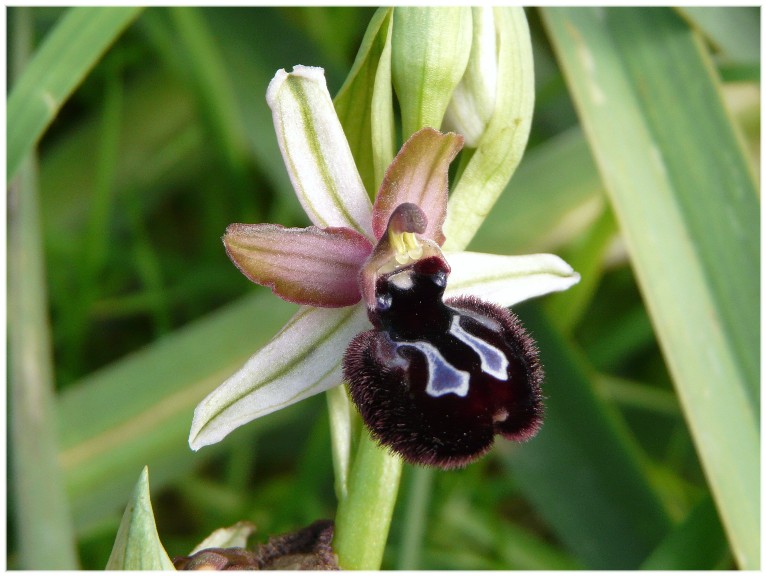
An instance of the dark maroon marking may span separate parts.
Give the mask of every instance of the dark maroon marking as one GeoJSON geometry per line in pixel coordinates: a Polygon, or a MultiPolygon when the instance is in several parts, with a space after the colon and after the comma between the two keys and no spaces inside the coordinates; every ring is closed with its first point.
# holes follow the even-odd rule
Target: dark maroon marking
{"type": "Polygon", "coordinates": [[[411,271],[412,287],[399,288],[390,279],[396,272],[378,279],[376,287],[377,308],[369,313],[376,329],[359,334],[351,341],[344,358],[344,374],[353,400],[374,438],[412,463],[449,468],[464,466],[482,455],[492,446],[495,433],[516,441],[527,440],[536,433],[542,422],[542,398],[540,386],[543,376],[535,345],[515,315],[507,309],[470,297],[442,300],[449,268],[441,258],[430,256],[403,270],[411,271]],[[451,392],[436,397],[426,391],[429,379],[428,363],[422,352],[408,343],[427,342],[436,348],[451,367],[469,374],[467,393],[463,396],[451,392]],[[449,330],[455,316],[459,319],[460,328],[500,352],[508,361],[505,380],[482,371],[480,354],[449,330]]]}

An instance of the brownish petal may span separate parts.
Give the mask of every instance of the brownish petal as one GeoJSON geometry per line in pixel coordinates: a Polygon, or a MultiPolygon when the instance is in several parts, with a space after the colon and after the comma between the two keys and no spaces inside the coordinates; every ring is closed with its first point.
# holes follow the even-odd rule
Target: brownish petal
{"type": "Polygon", "coordinates": [[[463,146],[463,137],[453,133],[443,134],[434,129],[426,127],[412,135],[399,152],[387,170],[373,208],[373,232],[378,240],[383,235],[391,215],[400,204],[408,202],[415,204],[423,210],[428,221],[428,225],[424,236],[435,241],[440,245],[445,241],[441,228],[445,218],[448,196],[448,173],[449,165],[463,146]]]}
{"type": "Polygon", "coordinates": [[[372,250],[372,245],[363,235],[347,228],[288,228],[273,224],[232,224],[227,229],[223,239],[227,254],[234,263],[247,278],[258,284],[270,287],[276,295],[287,301],[321,307],[340,307],[353,305],[360,300],[358,277],[360,268],[372,250]]]}

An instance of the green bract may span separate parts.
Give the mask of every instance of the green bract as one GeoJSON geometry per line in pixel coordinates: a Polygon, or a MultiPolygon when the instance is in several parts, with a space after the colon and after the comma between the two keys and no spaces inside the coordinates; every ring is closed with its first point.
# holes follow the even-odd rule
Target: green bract
{"type": "Polygon", "coordinates": [[[131,499],[124,513],[111,554],[106,567],[107,570],[175,570],[172,563],[160,541],[156,527],[150,499],[148,469],[144,468],[136,485],[131,499]]]}

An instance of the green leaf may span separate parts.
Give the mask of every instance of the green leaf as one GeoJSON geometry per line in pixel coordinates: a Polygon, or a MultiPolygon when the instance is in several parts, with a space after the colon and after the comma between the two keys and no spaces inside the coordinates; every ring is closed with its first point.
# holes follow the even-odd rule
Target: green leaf
{"type": "Polygon", "coordinates": [[[358,170],[370,197],[374,199],[386,169],[395,156],[395,134],[391,80],[391,64],[392,8],[380,8],[371,19],[353,65],[343,85],[334,99],[334,105],[352,151],[358,170]]]}
{"type": "Polygon", "coordinates": [[[498,443],[497,447],[522,490],[557,536],[589,569],[635,569],[660,541],[669,527],[669,520],[658,495],[651,485],[645,465],[645,458],[620,416],[597,396],[588,378],[587,366],[583,359],[553,327],[545,315],[526,306],[520,314],[529,332],[536,337],[545,371],[545,421],[539,434],[529,442],[514,449],[509,443],[498,443]]]}
{"type": "Polygon", "coordinates": [[[208,12],[196,7],[169,7],[169,11],[172,27],[178,38],[173,43],[173,50],[185,54],[188,61],[194,63],[188,67],[201,106],[204,111],[203,118],[207,119],[214,141],[209,143],[212,153],[220,155],[232,178],[231,184],[242,199],[243,208],[253,201],[252,192],[248,188],[247,177],[249,150],[244,123],[226,62],[207,21],[208,12]]]}
{"type": "Polygon", "coordinates": [[[623,233],[647,305],[726,530],[740,567],[753,570],[759,566],[759,321],[759,210],[753,174],[721,100],[720,90],[708,55],[698,37],[671,9],[548,9],[544,16],[623,233]]]}
{"type": "MultiPolygon", "coordinates": [[[[66,475],[66,484],[78,530],[84,530],[109,517],[131,491],[130,472],[145,463],[152,466],[154,482],[158,486],[188,471],[195,465],[216,452],[196,456],[188,447],[189,424],[194,407],[225,378],[234,372],[288,320],[296,307],[275,298],[266,290],[258,289],[255,294],[241,299],[173,333],[152,346],[139,351],[89,376],[69,387],[59,396],[57,405],[61,442],[59,458],[66,475]],[[258,318],[258,329],[253,328],[253,318],[258,318]]],[[[290,412],[281,412],[254,423],[250,429],[274,426],[290,412]]]]}
{"type": "MultiPolygon", "coordinates": [[[[493,509],[480,506],[481,497],[470,493],[470,488],[466,487],[467,494],[462,497],[449,496],[441,508],[433,529],[438,530],[438,534],[429,536],[429,540],[439,539],[442,548],[439,552],[438,561],[430,563],[429,568],[447,569],[461,567],[448,565],[450,551],[454,554],[468,553],[480,554],[480,558],[471,559],[463,564],[467,570],[475,570],[487,563],[486,569],[515,570],[581,570],[583,566],[556,546],[550,544],[543,535],[537,534],[535,529],[521,522],[517,524],[498,517],[493,509]],[[454,542],[460,542],[460,546],[454,546],[454,542]]],[[[492,490],[491,484],[493,480],[508,485],[508,478],[500,476],[490,479],[483,475],[476,480],[484,483],[484,488],[492,490]]],[[[502,493],[507,494],[508,487],[502,493]]]]}
{"type": "Polygon", "coordinates": [[[174,570],[174,566],[161,543],[157,531],[150,499],[148,472],[148,468],[144,467],[131,499],[125,510],[106,569],[111,570],[174,570]]]}
{"type": "Polygon", "coordinates": [[[140,7],[78,7],[69,9],[35,54],[24,73],[12,89],[8,101],[7,114],[8,122],[7,145],[7,176],[10,181],[18,170],[23,159],[38,141],[63,104],[92,67],[121,33],[141,11],[140,7]]]}
{"type": "Polygon", "coordinates": [[[643,563],[640,567],[645,570],[710,570],[720,568],[722,561],[729,555],[725,536],[712,499],[707,496],[695,506],[680,525],[676,526],[643,563]]]}
{"type": "MultiPolygon", "coordinates": [[[[71,515],[62,480],[63,474],[57,456],[58,443],[50,323],[47,306],[46,277],[39,204],[38,175],[36,154],[31,154],[22,164],[19,174],[8,188],[8,289],[9,401],[11,460],[9,484],[12,488],[19,567],[26,569],[72,569],[79,566],[71,515]]],[[[27,8],[18,8],[12,13],[15,27],[14,45],[15,51],[14,74],[22,68],[31,43],[33,32],[32,11],[27,8]]]]}
{"type": "Polygon", "coordinates": [[[677,9],[681,15],[702,32],[723,54],[724,58],[730,61],[742,63],[760,63],[760,9],[755,6],[747,7],[723,6],[719,7],[711,6],[685,6],[677,9]]]}
{"type": "Polygon", "coordinates": [[[428,507],[431,497],[435,472],[433,468],[423,467],[412,467],[406,496],[404,526],[400,540],[397,565],[397,570],[416,570],[420,568],[421,554],[426,532],[428,507]]]}

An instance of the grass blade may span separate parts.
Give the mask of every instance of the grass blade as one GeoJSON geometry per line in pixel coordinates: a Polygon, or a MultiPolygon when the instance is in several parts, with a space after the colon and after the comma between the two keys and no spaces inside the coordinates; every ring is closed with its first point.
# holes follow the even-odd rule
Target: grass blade
{"type": "Polygon", "coordinates": [[[759,337],[758,202],[752,172],[722,104],[711,63],[698,36],[670,9],[547,9],[544,16],[623,233],[664,354],[675,383],[704,468],[740,567],[754,570],[759,564],[759,442],[758,433],[759,337]]]}
{"type": "MultiPolygon", "coordinates": [[[[188,448],[188,437],[193,409],[202,398],[233,372],[287,320],[296,307],[275,298],[266,290],[259,290],[256,294],[236,302],[166,337],[158,343],[89,376],[68,388],[60,396],[58,405],[62,444],[59,457],[66,474],[66,482],[78,530],[85,530],[112,514],[129,495],[133,482],[131,473],[145,464],[151,465],[155,487],[176,478],[215,453],[216,449],[196,455],[188,448]],[[257,319],[258,329],[254,330],[253,319],[257,319]]],[[[271,425],[291,412],[281,411],[250,425],[249,430],[271,425]]]]}
{"type": "Polygon", "coordinates": [[[37,142],[69,96],[110,45],[124,29],[141,11],[140,7],[78,7],[70,9],[41,46],[10,93],[7,109],[8,126],[7,139],[7,175],[9,180],[13,178],[25,156],[37,142]]]}
{"type": "Polygon", "coordinates": [[[431,497],[435,472],[433,468],[421,467],[412,467],[408,489],[403,532],[400,540],[397,564],[397,570],[419,570],[424,539],[427,527],[428,509],[431,497]]]}
{"type": "MultiPolygon", "coordinates": [[[[9,188],[9,242],[8,294],[10,365],[10,401],[13,481],[21,569],[74,569],[78,564],[73,528],[57,456],[52,355],[45,285],[45,270],[38,201],[36,156],[31,154],[22,165],[20,173],[9,188]]],[[[15,13],[17,52],[20,61],[15,62],[17,69],[23,66],[23,57],[32,35],[32,18],[30,9],[20,8],[15,13]]]]}
{"type": "Polygon", "coordinates": [[[722,561],[726,559],[728,552],[725,536],[711,498],[705,498],[697,504],[684,521],[670,533],[640,567],[645,570],[710,570],[719,568],[722,561]]]}
{"type": "Polygon", "coordinates": [[[670,526],[668,516],[648,477],[644,455],[631,436],[623,420],[598,397],[588,378],[583,360],[553,327],[547,317],[526,306],[520,314],[528,330],[537,339],[546,373],[546,420],[538,436],[528,443],[512,451],[509,443],[498,443],[496,450],[500,451],[522,490],[569,550],[590,569],[635,569],[660,541],[670,526]]]}
{"type": "Polygon", "coordinates": [[[722,53],[726,58],[736,62],[747,63],[757,63],[760,59],[760,36],[759,9],[755,6],[746,7],[722,6],[718,7],[710,6],[686,6],[678,8],[680,15],[689,20],[691,24],[699,28],[722,53]]]}
{"type": "Polygon", "coordinates": [[[247,177],[249,150],[244,123],[224,58],[206,20],[207,12],[197,7],[170,7],[169,12],[173,30],[177,32],[177,41],[171,49],[182,52],[188,61],[193,63],[188,69],[211,134],[214,139],[211,146],[211,152],[219,154],[231,179],[229,185],[233,187],[239,201],[243,220],[248,221],[257,215],[247,177]]]}

